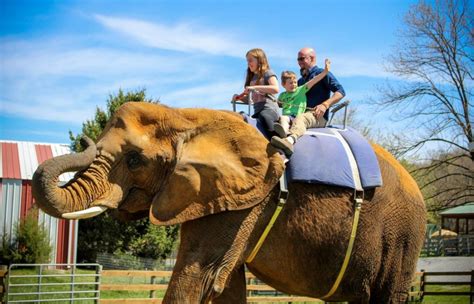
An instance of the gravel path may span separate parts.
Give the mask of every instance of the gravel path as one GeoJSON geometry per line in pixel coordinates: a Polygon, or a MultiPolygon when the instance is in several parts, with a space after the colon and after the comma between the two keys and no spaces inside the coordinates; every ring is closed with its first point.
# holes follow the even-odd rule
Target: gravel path
{"type": "Polygon", "coordinates": [[[426,271],[469,271],[474,270],[474,257],[431,257],[427,258],[419,258],[417,268],[418,271],[422,269],[426,271]]]}
{"type": "MultiPolygon", "coordinates": [[[[439,272],[444,271],[448,272],[451,271],[470,271],[474,270],[474,257],[432,257],[428,258],[421,258],[418,260],[417,271],[423,269],[428,272],[433,271],[439,272]]],[[[448,282],[452,282],[462,280],[469,280],[471,276],[460,276],[456,277],[442,276],[428,276],[427,279],[429,281],[448,282]]]]}

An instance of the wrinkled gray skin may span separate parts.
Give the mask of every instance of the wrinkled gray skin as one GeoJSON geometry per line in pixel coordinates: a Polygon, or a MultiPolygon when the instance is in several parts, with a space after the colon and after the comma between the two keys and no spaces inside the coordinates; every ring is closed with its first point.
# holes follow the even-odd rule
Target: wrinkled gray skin
{"type": "MultiPolygon", "coordinates": [[[[41,165],[33,177],[33,194],[40,208],[52,216],[60,217],[64,214],[97,206],[113,209],[123,219],[136,219],[149,215],[152,222],[159,225],[181,224],[181,239],[176,265],[163,303],[246,303],[244,271],[245,262],[275,210],[279,191],[278,180],[283,171],[284,165],[278,154],[262,136],[238,117],[226,112],[200,109],[176,109],[144,103],[128,103],[121,107],[110,121],[95,145],[89,140],[85,152],[51,159],[41,165]],[[57,186],[58,176],[63,172],[79,170],[74,179],[62,188],[57,186]]],[[[366,192],[353,254],[341,285],[329,300],[356,303],[404,303],[424,237],[425,211],[423,200],[415,182],[393,157],[379,146],[374,145],[385,186],[366,192]]],[[[289,187],[290,195],[286,205],[258,254],[248,267],[257,277],[281,291],[295,295],[321,297],[329,291],[340,269],[348,243],[354,213],[352,190],[321,185],[291,183],[289,187]]]]}

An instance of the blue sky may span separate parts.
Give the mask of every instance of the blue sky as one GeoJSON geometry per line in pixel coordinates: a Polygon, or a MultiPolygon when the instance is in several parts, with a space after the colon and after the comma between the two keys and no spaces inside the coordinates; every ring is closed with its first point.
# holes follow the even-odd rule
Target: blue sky
{"type": "Polygon", "coordinates": [[[69,143],[68,131],[80,132],[82,122],[93,117],[96,107],[104,108],[108,94],[116,94],[120,88],[125,91],[146,88],[148,96],[174,107],[202,107],[231,110],[230,97],[242,90],[246,67],[245,54],[248,49],[259,47],[265,50],[273,70],[279,75],[282,70],[291,69],[297,72],[296,54],[301,47],[310,46],[315,48],[319,66],[327,58],[331,59],[333,72],[342,84],[364,122],[376,128],[384,127],[388,113],[375,113],[364,103],[369,97],[377,98],[376,86],[396,79],[384,70],[384,58],[389,55],[397,41],[396,33],[403,25],[403,17],[414,1],[224,1],[89,1],[45,1],[0,0],[0,139],[58,143],[69,143]]]}

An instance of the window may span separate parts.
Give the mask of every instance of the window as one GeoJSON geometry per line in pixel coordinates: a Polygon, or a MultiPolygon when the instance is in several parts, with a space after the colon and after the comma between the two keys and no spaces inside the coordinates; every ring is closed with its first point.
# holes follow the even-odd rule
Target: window
{"type": "Polygon", "coordinates": [[[474,236],[474,219],[468,219],[468,234],[473,234],[474,236]]]}
{"type": "Polygon", "coordinates": [[[454,218],[443,218],[443,223],[442,228],[445,229],[450,230],[456,232],[456,219],[454,218]]]}
{"type": "Polygon", "coordinates": [[[467,219],[465,218],[460,218],[459,221],[459,228],[458,226],[459,230],[458,233],[461,234],[466,234],[467,232],[467,219]]]}

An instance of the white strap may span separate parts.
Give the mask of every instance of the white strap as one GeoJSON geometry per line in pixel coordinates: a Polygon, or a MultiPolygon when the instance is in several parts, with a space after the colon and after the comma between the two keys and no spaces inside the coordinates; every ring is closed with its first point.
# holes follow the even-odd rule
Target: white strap
{"type": "Polygon", "coordinates": [[[334,137],[338,138],[338,137],[332,134],[325,133],[321,132],[311,131],[307,131],[306,130],[305,135],[309,135],[322,136],[334,137]]]}
{"type": "Polygon", "coordinates": [[[349,161],[355,186],[356,191],[363,191],[359,171],[357,164],[357,163],[351,149],[346,141],[339,132],[334,129],[330,128],[326,128],[337,137],[341,143],[345,151],[349,161]]]}

